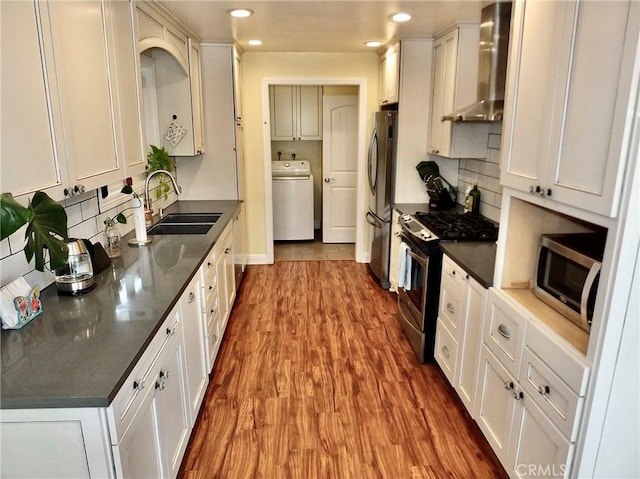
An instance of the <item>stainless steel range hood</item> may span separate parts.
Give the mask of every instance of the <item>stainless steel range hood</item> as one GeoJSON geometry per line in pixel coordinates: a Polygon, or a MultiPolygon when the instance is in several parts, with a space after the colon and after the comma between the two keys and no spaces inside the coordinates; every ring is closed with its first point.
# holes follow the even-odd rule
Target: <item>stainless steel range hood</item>
{"type": "Polygon", "coordinates": [[[500,2],[489,5],[481,10],[478,76],[478,101],[457,111],[442,117],[442,121],[469,122],[488,122],[502,120],[503,112],[506,72],[511,12],[511,2],[500,2]]]}

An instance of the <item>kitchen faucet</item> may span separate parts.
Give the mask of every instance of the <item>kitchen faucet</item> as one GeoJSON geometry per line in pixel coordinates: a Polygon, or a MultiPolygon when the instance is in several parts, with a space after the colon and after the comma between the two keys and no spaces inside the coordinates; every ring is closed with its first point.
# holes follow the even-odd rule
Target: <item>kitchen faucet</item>
{"type": "Polygon", "coordinates": [[[178,196],[181,192],[181,187],[177,183],[175,179],[168,170],[155,170],[147,176],[144,187],[144,195],[147,202],[147,207],[150,211],[152,202],[149,196],[149,183],[152,177],[158,174],[162,173],[169,177],[176,193],[178,196]]]}

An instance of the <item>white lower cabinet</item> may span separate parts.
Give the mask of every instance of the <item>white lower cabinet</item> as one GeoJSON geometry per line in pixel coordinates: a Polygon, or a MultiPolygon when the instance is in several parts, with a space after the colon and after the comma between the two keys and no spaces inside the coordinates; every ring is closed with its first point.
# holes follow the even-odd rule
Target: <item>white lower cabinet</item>
{"type": "Polygon", "coordinates": [[[569,477],[572,457],[590,369],[586,359],[562,340],[540,320],[523,309],[500,290],[491,287],[489,296],[484,328],[476,406],[475,419],[499,459],[512,478],[544,477],[569,477]]]}
{"type": "Polygon", "coordinates": [[[554,425],[550,419],[539,409],[529,396],[525,396],[521,401],[512,427],[510,452],[507,469],[512,477],[522,478],[551,477],[566,477],[569,469],[573,446],[554,425]]]}
{"type": "Polygon", "coordinates": [[[455,389],[470,414],[474,416],[476,386],[478,374],[480,349],[482,338],[482,329],[487,290],[467,274],[465,270],[445,255],[443,259],[442,279],[434,356],[448,380],[455,389]]]}
{"type": "Polygon", "coordinates": [[[148,350],[144,353],[155,358],[141,380],[135,380],[130,384],[126,383],[117,396],[130,396],[129,389],[132,388],[140,393],[139,405],[131,416],[131,420],[119,427],[113,425],[116,419],[123,416],[117,406],[125,403],[116,400],[108,410],[112,433],[113,450],[117,477],[145,477],[172,478],[177,477],[178,470],[189,439],[191,428],[188,411],[183,337],[183,326],[179,309],[175,309],[169,316],[155,337],[163,338],[159,350],[148,350]],[[118,435],[117,430],[123,430],[124,434],[118,435]]]}
{"type": "Polygon", "coordinates": [[[218,240],[208,255],[202,267],[201,273],[202,281],[202,322],[206,332],[205,343],[206,366],[208,373],[212,370],[236,295],[233,237],[233,223],[230,223],[220,236],[218,240]]]}
{"type": "Polygon", "coordinates": [[[194,277],[180,300],[180,311],[183,323],[183,334],[185,357],[186,388],[188,395],[189,415],[191,428],[194,425],[208,385],[208,371],[206,367],[206,332],[202,319],[202,294],[201,290],[202,280],[200,270],[194,277]]]}
{"type": "Polygon", "coordinates": [[[479,380],[477,390],[477,398],[475,419],[494,452],[503,465],[507,470],[509,441],[519,396],[517,381],[497,359],[485,345],[481,352],[479,380]]]}

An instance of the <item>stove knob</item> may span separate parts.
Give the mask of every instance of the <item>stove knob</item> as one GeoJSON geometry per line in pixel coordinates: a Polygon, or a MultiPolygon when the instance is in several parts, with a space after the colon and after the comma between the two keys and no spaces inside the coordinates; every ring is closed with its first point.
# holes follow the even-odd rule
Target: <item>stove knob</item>
{"type": "Polygon", "coordinates": [[[411,220],[411,216],[407,214],[403,214],[402,217],[403,221],[407,222],[411,220]]]}
{"type": "Polygon", "coordinates": [[[425,239],[429,239],[432,236],[428,230],[423,229],[420,231],[420,235],[425,239]]]}

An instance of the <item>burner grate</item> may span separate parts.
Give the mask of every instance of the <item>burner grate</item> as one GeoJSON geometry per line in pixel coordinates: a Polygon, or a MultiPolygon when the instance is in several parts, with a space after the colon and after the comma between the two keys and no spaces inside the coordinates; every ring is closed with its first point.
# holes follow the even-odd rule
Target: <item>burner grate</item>
{"type": "Polygon", "coordinates": [[[465,241],[493,241],[497,240],[498,232],[498,225],[494,222],[484,217],[468,213],[455,213],[447,211],[429,213],[417,212],[414,216],[420,223],[438,236],[442,240],[465,241]]]}

